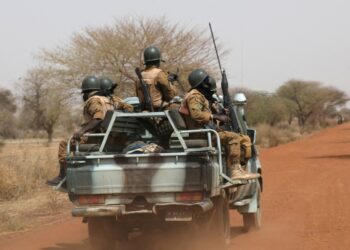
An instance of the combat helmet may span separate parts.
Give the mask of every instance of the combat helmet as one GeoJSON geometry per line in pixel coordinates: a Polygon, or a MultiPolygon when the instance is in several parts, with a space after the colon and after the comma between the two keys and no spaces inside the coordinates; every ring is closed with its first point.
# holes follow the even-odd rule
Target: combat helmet
{"type": "Polygon", "coordinates": [[[89,92],[92,91],[96,90],[100,90],[100,82],[98,78],[94,76],[86,76],[82,82],[81,89],[81,93],[89,92]]]}
{"type": "Polygon", "coordinates": [[[112,93],[117,86],[118,85],[109,78],[107,77],[100,77],[99,82],[100,80],[100,87],[101,91],[106,92],[112,93]]]}
{"type": "Polygon", "coordinates": [[[190,84],[192,89],[197,87],[204,82],[204,80],[208,78],[209,76],[206,72],[205,70],[201,69],[195,69],[190,74],[189,73],[188,80],[190,84]]]}
{"type": "Polygon", "coordinates": [[[163,60],[161,58],[161,54],[160,50],[156,47],[152,45],[152,46],[147,47],[144,51],[144,60],[145,64],[149,63],[150,62],[154,62],[163,60]]]}

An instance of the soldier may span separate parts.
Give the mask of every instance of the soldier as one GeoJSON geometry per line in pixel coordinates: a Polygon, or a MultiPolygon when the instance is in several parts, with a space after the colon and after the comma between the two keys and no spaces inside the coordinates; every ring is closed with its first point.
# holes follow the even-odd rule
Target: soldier
{"type": "MultiPolygon", "coordinates": [[[[192,71],[188,78],[189,82],[191,86],[191,90],[185,95],[179,112],[182,113],[188,129],[199,129],[206,125],[211,121],[228,122],[229,120],[228,116],[224,114],[213,114],[209,105],[209,102],[213,102],[215,101],[212,96],[214,87],[217,88],[213,81],[205,71],[201,69],[197,69],[192,71]]],[[[227,164],[231,171],[231,179],[251,179],[258,178],[260,174],[248,173],[247,171],[243,170],[240,164],[241,156],[241,144],[242,140],[247,138],[230,131],[218,131],[222,145],[226,148],[227,160],[227,164]]]]}
{"type": "Polygon", "coordinates": [[[114,95],[114,90],[117,86],[117,84],[115,83],[110,79],[106,77],[102,77],[98,80],[100,80],[100,86],[101,90],[100,94],[107,97],[112,101],[115,110],[123,110],[127,112],[133,112],[134,108],[133,106],[124,102],[123,101],[121,98],[116,95],[114,95]]]}
{"type": "MultiPolygon", "coordinates": [[[[161,69],[160,68],[160,64],[162,60],[160,50],[154,46],[149,46],[144,51],[144,57],[145,69],[141,73],[142,78],[147,86],[151,101],[152,106],[154,111],[159,111],[171,108],[170,102],[176,95],[176,89],[171,82],[176,80],[176,75],[173,74],[170,76],[161,69]]],[[[168,129],[171,127],[166,120],[157,120],[155,123],[153,122],[150,123],[149,129],[154,131],[150,132],[159,136],[159,145],[165,148],[169,148],[169,141],[172,131],[168,129]]],[[[139,99],[141,104],[145,104],[144,92],[140,82],[136,82],[136,94],[139,99]]],[[[140,105],[145,106],[147,105],[140,105]]]]}
{"type": "MultiPolygon", "coordinates": [[[[86,140],[80,137],[87,132],[96,132],[100,130],[100,125],[105,116],[107,110],[113,110],[113,103],[106,97],[98,95],[100,88],[100,83],[99,79],[94,76],[88,76],[83,80],[81,88],[83,97],[84,105],[83,114],[84,118],[84,122],[81,126],[79,130],[74,133],[73,137],[75,142],[86,143],[86,140]]],[[[66,170],[67,166],[66,159],[67,155],[66,151],[68,140],[62,140],[59,145],[58,156],[60,168],[59,175],[52,179],[47,181],[47,185],[56,186],[63,180],[66,175],[66,170]]],[[[76,143],[72,142],[71,146],[74,147],[76,143]]]]}
{"type": "MultiPolygon", "coordinates": [[[[159,68],[162,60],[160,50],[154,46],[149,46],[144,51],[144,62],[146,67],[142,72],[142,77],[148,87],[152,102],[152,105],[155,111],[166,109],[168,106],[170,101],[174,98],[176,94],[176,90],[173,86],[168,79],[168,75],[163,70],[159,68]]],[[[136,88],[136,95],[140,98],[140,103],[144,103],[144,96],[141,85],[137,81],[136,88]]]]}

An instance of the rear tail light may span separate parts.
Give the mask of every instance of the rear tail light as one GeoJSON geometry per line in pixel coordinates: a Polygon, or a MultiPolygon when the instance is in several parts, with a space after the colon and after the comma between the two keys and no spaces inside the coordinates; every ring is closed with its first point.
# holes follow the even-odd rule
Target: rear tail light
{"type": "Polygon", "coordinates": [[[80,205],[95,204],[104,204],[105,202],[105,196],[103,195],[84,195],[82,196],[78,196],[78,202],[80,205]]]}
{"type": "Polygon", "coordinates": [[[201,201],[203,200],[203,193],[201,192],[184,192],[180,193],[176,193],[175,198],[176,201],[179,202],[199,201],[201,201]]]}

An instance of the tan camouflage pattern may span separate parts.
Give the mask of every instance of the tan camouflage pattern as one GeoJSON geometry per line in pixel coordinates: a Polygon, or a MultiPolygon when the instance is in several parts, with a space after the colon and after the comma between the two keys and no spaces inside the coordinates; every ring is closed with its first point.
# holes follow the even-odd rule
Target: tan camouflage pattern
{"type": "Polygon", "coordinates": [[[191,91],[186,94],[183,100],[179,111],[182,113],[186,123],[188,129],[197,129],[201,128],[210,121],[211,114],[212,114],[210,109],[208,100],[197,90],[196,89],[192,89],[191,91]]]}
{"type": "MultiPolygon", "coordinates": [[[[103,120],[107,111],[109,110],[113,110],[114,106],[112,101],[107,98],[108,97],[94,95],[89,98],[84,104],[83,112],[84,120],[83,124],[80,126],[83,126],[88,123],[93,119],[99,119],[103,120]]],[[[58,159],[61,166],[65,166],[66,162],[67,152],[67,147],[68,139],[60,141],[58,151],[58,159]]],[[[83,144],[87,142],[86,138],[81,138],[79,142],[79,144],[83,144]]],[[[75,144],[72,139],[71,144],[71,150],[74,151],[75,149],[75,144]]]]}
{"type": "MultiPolygon", "coordinates": [[[[182,112],[184,118],[188,129],[200,129],[204,125],[209,123],[211,119],[212,112],[209,105],[209,101],[205,97],[205,96],[195,89],[193,89],[185,95],[183,102],[180,109],[188,110],[189,115],[184,115],[186,112],[182,112]]],[[[220,138],[221,143],[225,149],[227,156],[227,162],[228,166],[232,166],[232,165],[240,162],[241,157],[247,160],[251,155],[251,145],[250,138],[247,136],[238,134],[231,131],[218,131],[220,138]],[[241,147],[245,148],[244,156],[241,156],[241,147]]]]}
{"type": "MultiPolygon", "coordinates": [[[[172,99],[176,96],[177,92],[176,88],[168,81],[168,75],[163,70],[153,66],[148,68],[141,72],[143,79],[148,86],[152,101],[153,108],[157,109],[166,107],[172,99]]],[[[136,84],[136,94],[139,98],[141,103],[145,102],[144,101],[144,97],[141,85],[138,81],[136,84]]]]}
{"type": "Polygon", "coordinates": [[[115,110],[123,110],[129,112],[133,112],[134,108],[133,106],[124,102],[123,101],[121,98],[115,95],[114,94],[111,98],[111,100],[113,104],[115,110]]]}
{"type": "Polygon", "coordinates": [[[105,115],[108,110],[112,110],[114,109],[113,102],[108,98],[104,96],[101,96],[95,95],[93,96],[92,96],[85,102],[83,112],[84,122],[82,125],[89,123],[92,119],[104,119],[105,115]]]}

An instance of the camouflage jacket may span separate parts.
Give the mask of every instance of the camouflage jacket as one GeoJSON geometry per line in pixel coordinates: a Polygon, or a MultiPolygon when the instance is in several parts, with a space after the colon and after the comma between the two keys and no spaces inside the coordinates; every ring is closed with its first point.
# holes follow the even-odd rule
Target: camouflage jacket
{"type": "MultiPolygon", "coordinates": [[[[162,70],[154,66],[153,67],[147,68],[141,73],[143,79],[148,86],[150,95],[152,100],[152,104],[155,109],[162,108],[169,104],[170,100],[174,98],[177,92],[175,88],[168,80],[168,75],[162,70]]],[[[144,96],[141,85],[138,81],[136,84],[136,95],[140,98],[140,103],[144,103],[144,96]]]]}
{"type": "Polygon", "coordinates": [[[183,100],[180,108],[180,112],[183,116],[185,120],[188,129],[194,129],[201,128],[211,120],[212,113],[210,109],[208,100],[196,89],[192,89],[192,90],[188,92],[185,96],[183,100]]]}

